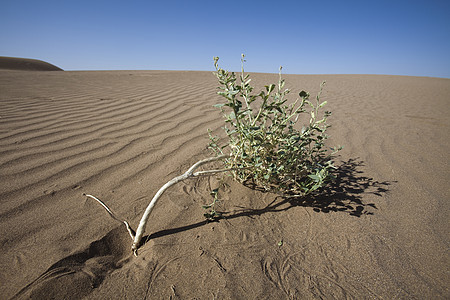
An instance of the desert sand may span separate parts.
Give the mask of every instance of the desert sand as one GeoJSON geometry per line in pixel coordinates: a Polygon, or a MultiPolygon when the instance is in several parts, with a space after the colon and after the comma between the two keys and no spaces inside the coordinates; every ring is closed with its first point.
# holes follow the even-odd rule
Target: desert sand
{"type": "MultiPolygon", "coordinates": [[[[72,71],[56,72],[0,70],[0,299],[365,299],[449,299],[449,218],[450,80],[441,78],[373,75],[285,75],[292,99],[302,88],[315,96],[322,81],[327,81],[322,98],[332,112],[329,145],[345,145],[336,158],[338,177],[321,195],[292,201],[240,185],[225,177],[226,186],[219,191],[220,209],[225,217],[217,222],[205,222],[202,206],[211,202],[210,190],[218,186],[221,178],[215,177],[188,180],[173,187],[159,201],[147,227],[145,243],[135,258],[130,251],[132,242],[124,226],[110,218],[102,208],[82,193],[96,195],[136,228],[143,211],[157,190],[170,179],[185,172],[196,161],[209,156],[207,128],[219,133],[223,122],[220,112],[212,105],[223,101],[216,94],[216,79],[211,72],[183,71],[72,71]]],[[[252,74],[253,81],[258,85],[277,82],[278,74],[252,74]]]]}
{"type": "Polygon", "coordinates": [[[36,71],[62,71],[62,69],[54,65],[44,61],[40,60],[23,58],[9,57],[0,56],[0,69],[5,70],[13,70],[36,71]]]}

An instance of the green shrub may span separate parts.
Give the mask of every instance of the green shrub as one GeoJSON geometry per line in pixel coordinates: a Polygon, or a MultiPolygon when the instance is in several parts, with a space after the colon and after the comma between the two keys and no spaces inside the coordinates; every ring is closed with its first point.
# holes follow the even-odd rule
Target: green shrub
{"type": "Polygon", "coordinates": [[[244,72],[245,55],[242,55],[242,71],[239,75],[239,80],[235,72],[229,72],[219,67],[218,63],[219,57],[214,57],[215,73],[220,84],[218,94],[225,98],[226,102],[215,106],[222,110],[225,120],[224,130],[227,136],[226,141],[222,141],[216,136],[210,135],[210,147],[217,155],[230,154],[223,161],[225,168],[230,169],[235,179],[243,183],[249,182],[268,191],[281,193],[288,195],[304,196],[317,190],[333,178],[332,173],[333,167],[332,155],[340,149],[325,147],[326,131],[329,127],[327,120],[332,112],[322,110],[327,101],[321,102],[320,97],[325,82],[321,83],[320,90],[315,101],[309,101],[309,92],[301,91],[297,100],[290,103],[286,97],[290,91],[284,88],[285,82],[281,75],[281,67],[278,84],[266,85],[264,90],[257,93],[253,92],[254,88],[250,84],[251,79],[244,72]]]}

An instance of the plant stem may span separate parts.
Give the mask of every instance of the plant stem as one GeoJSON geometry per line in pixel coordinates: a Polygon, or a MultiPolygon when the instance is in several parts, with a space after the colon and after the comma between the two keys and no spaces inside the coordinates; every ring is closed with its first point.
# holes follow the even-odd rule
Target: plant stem
{"type": "Polygon", "coordinates": [[[133,229],[132,229],[127,221],[119,219],[106,204],[96,197],[92,195],[86,194],[82,194],[85,196],[89,198],[91,198],[97,201],[108,213],[113,219],[121,223],[124,223],[132,239],[136,238],[135,237],[135,233],[133,229]]]}
{"type": "Polygon", "coordinates": [[[245,82],[245,72],[244,70],[245,56],[243,53],[241,56],[241,77],[240,75],[241,83],[241,89],[243,90],[243,94],[242,95],[246,104],[246,108],[251,112],[248,115],[249,122],[252,123],[252,110],[248,101],[249,94],[248,93],[248,88],[245,82]]]}
{"type": "Polygon", "coordinates": [[[223,155],[214,157],[201,160],[196,163],[187,171],[183,174],[174,178],[161,187],[155,195],[147,207],[142,217],[138,226],[132,247],[132,250],[137,257],[137,250],[140,246],[142,237],[149,217],[153,208],[158,200],[161,196],[168,188],[177,183],[191,177],[196,177],[201,175],[210,174],[221,172],[228,171],[226,170],[220,170],[202,171],[194,173],[195,169],[204,164],[222,159],[229,155],[223,155]]]}

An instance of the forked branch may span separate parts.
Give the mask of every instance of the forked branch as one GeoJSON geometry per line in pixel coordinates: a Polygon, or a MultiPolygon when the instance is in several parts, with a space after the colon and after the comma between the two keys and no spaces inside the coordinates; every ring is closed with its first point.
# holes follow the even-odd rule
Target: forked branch
{"type": "Polygon", "coordinates": [[[225,154],[220,156],[214,157],[201,160],[196,163],[187,171],[183,174],[174,178],[161,187],[155,195],[147,207],[141,219],[138,227],[136,233],[132,247],[132,250],[137,257],[137,250],[140,246],[142,237],[149,217],[153,208],[158,200],[161,196],[168,188],[177,183],[191,177],[196,177],[204,175],[212,175],[217,173],[222,172],[228,171],[228,169],[214,170],[206,171],[202,171],[194,173],[197,168],[204,164],[222,159],[227,157],[225,154]]]}
{"type": "Polygon", "coordinates": [[[196,163],[192,166],[183,174],[174,178],[161,187],[155,195],[147,207],[141,219],[136,232],[132,229],[127,221],[122,220],[116,216],[106,204],[96,197],[88,194],[82,194],[85,196],[93,199],[97,201],[108,213],[113,219],[119,222],[124,223],[133,241],[132,248],[133,253],[137,256],[137,249],[140,247],[143,234],[150,215],[154,207],[158,200],[167,189],[173,185],[179,182],[192,177],[207,176],[223,172],[229,171],[234,169],[224,169],[210,170],[194,172],[197,168],[204,164],[222,159],[227,157],[227,155],[220,155],[222,156],[213,157],[201,160],[196,163]]]}
{"type": "Polygon", "coordinates": [[[85,196],[91,198],[95,200],[101,205],[102,205],[111,217],[115,220],[121,223],[124,223],[131,237],[131,239],[134,239],[136,234],[134,230],[132,229],[127,221],[119,219],[106,204],[96,197],[92,195],[86,194],[82,194],[85,196]]]}

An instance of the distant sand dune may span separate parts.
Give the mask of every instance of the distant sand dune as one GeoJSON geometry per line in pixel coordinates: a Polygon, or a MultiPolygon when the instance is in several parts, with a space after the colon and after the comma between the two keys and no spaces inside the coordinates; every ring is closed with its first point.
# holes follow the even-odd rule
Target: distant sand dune
{"type": "MultiPolygon", "coordinates": [[[[124,228],[109,218],[97,204],[82,197],[83,191],[98,196],[135,227],[143,211],[157,189],[174,176],[181,174],[194,162],[209,155],[207,128],[219,133],[223,124],[220,113],[212,105],[222,101],[216,94],[216,78],[209,72],[148,71],[65,72],[13,72],[2,70],[0,76],[0,294],[6,298],[26,299],[30,298],[145,299],[174,298],[226,299],[397,298],[448,299],[449,192],[450,104],[450,79],[391,76],[351,75],[286,75],[287,86],[293,88],[292,99],[301,88],[316,93],[322,80],[328,80],[323,96],[331,112],[330,144],[345,145],[337,160],[339,178],[321,195],[292,202],[247,188],[226,179],[230,186],[220,191],[220,208],[227,218],[215,223],[205,223],[201,206],[211,202],[210,190],[219,184],[216,178],[192,180],[171,188],[162,198],[152,215],[146,232],[150,237],[135,259],[130,252],[131,241],[124,228]]],[[[277,80],[276,74],[254,74],[252,83],[260,86],[277,80]]]]}
{"type": "Polygon", "coordinates": [[[23,58],[10,57],[6,57],[0,56],[0,69],[11,70],[16,70],[39,71],[63,71],[62,69],[56,66],[46,62],[40,60],[23,58]]]}

